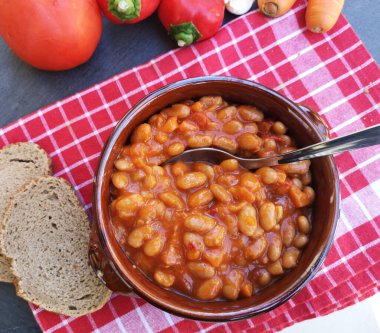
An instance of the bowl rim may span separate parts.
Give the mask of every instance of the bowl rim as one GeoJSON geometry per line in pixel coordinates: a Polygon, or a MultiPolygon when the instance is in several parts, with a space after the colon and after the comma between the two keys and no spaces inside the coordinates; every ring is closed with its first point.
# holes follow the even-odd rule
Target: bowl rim
{"type": "MultiPolygon", "coordinates": [[[[135,284],[130,281],[127,274],[122,272],[114,250],[110,245],[104,222],[102,218],[103,207],[101,197],[104,180],[105,167],[116,141],[123,132],[128,123],[153,100],[174,89],[190,85],[195,85],[213,82],[232,83],[242,84],[262,91],[273,96],[288,105],[300,115],[305,115],[305,113],[299,105],[286,97],[271,89],[258,83],[243,79],[233,77],[213,76],[202,76],[200,77],[190,78],[171,83],[151,92],[139,101],[121,118],[112,132],[102,150],[98,163],[94,179],[93,198],[93,204],[92,208],[96,232],[100,243],[112,268],[120,279],[137,294],[150,303],[159,308],[167,312],[189,319],[211,322],[232,321],[246,319],[269,311],[283,304],[296,294],[315,276],[332,246],[339,216],[341,200],[340,195],[340,185],[338,171],[334,160],[332,156],[324,157],[328,162],[334,176],[335,198],[336,204],[334,207],[333,215],[334,221],[327,241],[322,251],[318,252],[313,258],[312,265],[299,276],[291,288],[287,289],[281,294],[262,304],[246,308],[241,311],[235,309],[232,311],[221,311],[221,313],[209,312],[197,312],[185,310],[178,306],[173,306],[160,301],[153,295],[145,293],[135,284]],[[117,261],[119,265],[115,265],[117,261]]],[[[309,118],[305,116],[306,122],[314,128],[320,139],[322,139],[322,134],[315,124],[309,118]]]]}

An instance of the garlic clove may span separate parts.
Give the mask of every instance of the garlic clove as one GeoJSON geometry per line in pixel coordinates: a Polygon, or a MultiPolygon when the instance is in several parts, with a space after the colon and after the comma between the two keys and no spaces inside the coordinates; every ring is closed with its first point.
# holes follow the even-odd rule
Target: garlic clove
{"type": "Polygon", "coordinates": [[[226,9],[231,13],[237,15],[242,15],[248,12],[252,6],[255,1],[256,0],[225,0],[226,9]]]}

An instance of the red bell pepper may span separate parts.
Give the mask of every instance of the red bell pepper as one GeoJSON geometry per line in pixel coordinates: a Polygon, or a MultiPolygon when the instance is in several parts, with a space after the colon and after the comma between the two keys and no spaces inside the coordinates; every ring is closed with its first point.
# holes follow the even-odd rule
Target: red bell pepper
{"type": "Polygon", "coordinates": [[[115,23],[122,24],[129,24],[136,23],[145,19],[151,15],[157,8],[161,0],[97,0],[105,16],[110,20],[115,23]]]}
{"type": "Polygon", "coordinates": [[[194,43],[214,36],[221,26],[223,21],[225,9],[224,0],[161,0],[161,1],[158,11],[158,15],[161,22],[165,27],[171,37],[175,39],[180,47],[194,43]]]}

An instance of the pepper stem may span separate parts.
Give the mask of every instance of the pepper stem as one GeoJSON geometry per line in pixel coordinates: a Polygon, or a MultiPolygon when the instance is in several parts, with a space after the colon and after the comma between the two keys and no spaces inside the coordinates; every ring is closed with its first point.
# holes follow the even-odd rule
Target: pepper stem
{"type": "Polygon", "coordinates": [[[182,47],[186,45],[189,45],[195,42],[201,38],[202,36],[196,27],[192,22],[187,22],[175,25],[171,25],[169,30],[169,34],[172,38],[176,40],[179,47],[182,47]]]}
{"type": "Polygon", "coordinates": [[[108,0],[108,9],[113,15],[114,16],[120,20],[125,21],[131,20],[140,16],[141,8],[141,0],[108,0]]]}
{"type": "Polygon", "coordinates": [[[189,33],[181,32],[175,35],[174,34],[174,38],[177,42],[179,44],[177,45],[181,47],[183,46],[192,44],[194,40],[194,38],[193,34],[189,33]]]}
{"type": "Polygon", "coordinates": [[[133,4],[131,4],[131,1],[125,0],[120,0],[117,6],[117,10],[120,12],[125,13],[130,9],[133,4]]]}

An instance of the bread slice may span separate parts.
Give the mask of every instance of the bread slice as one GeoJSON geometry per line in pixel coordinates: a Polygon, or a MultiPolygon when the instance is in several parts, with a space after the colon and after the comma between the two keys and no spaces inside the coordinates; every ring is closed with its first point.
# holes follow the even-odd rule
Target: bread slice
{"type": "Polygon", "coordinates": [[[18,295],[26,300],[53,312],[76,317],[92,312],[102,307],[110,297],[111,293],[100,281],[88,263],[88,248],[90,233],[90,227],[88,218],[74,191],[68,182],[60,178],[48,177],[43,177],[28,184],[15,196],[6,209],[3,233],[4,249],[6,255],[12,259],[12,271],[16,278],[15,282],[18,295]]]}
{"type": "MultiPolygon", "coordinates": [[[[0,150],[0,231],[2,227],[1,223],[5,208],[9,202],[11,197],[23,186],[35,178],[46,176],[51,174],[51,161],[46,152],[37,145],[32,143],[18,143],[7,146],[0,150]]],[[[13,276],[10,270],[10,260],[2,254],[2,246],[0,240],[0,281],[9,282],[13,282],[13,276]]]]}

